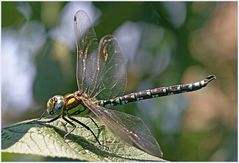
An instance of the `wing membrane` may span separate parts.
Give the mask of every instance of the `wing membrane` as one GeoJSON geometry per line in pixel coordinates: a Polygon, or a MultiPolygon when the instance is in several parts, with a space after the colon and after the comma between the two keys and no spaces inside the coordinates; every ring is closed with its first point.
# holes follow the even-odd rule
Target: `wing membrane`
{"type": "Polygon", "coordinates": [[[103,123],[115,134],[129,143],[132,143],[142,150],[146,152],[155,156],[162,157],[162,153],[160,148],[157,142],[150,132],[146,125],[144,123],[140,118],[121,112],[104,108],[96,105],[90,101],[88,100],[83,100],[83,102],[103,123]]]}
{"type": "Polygon", "coordinates": [[[76,39],[77,53],[77,59],[76,76],[78,89],[82,91],[86,92],[93,83],[94,81],[93,77],[96,70],[96,62],[97,56],[98,42],[95,31],[94,30],[93,25],[90,20],[88,16],[84,11],[80,10],[78,11],[77,11],[74,17],[74,27],[76,39]]]}
{"type": "Polygon", "coordinates": [[[126,85],[127,80],[126,71],[126,66],[117,40],[114,36],[110,35],[106,35],[101,39],[98,50],[98,60],[97,58],[98,63],[97,63],[99,70],[97,76],[96,74],[97,81],[92,89],[92,94],[93,94],[99,99],[106,99],[115,97],[122,94],[124,92],[126,85]]]}
{"type": "Polygon", "coordinates": [[[100,99],[106,99],[115,97],[123,93],[126,85],[126,68],[117,40],[113,36],[109,35],[102,38],[99,44],[92,24],[87,14],[84,11],[80,10],[74,15],[74,21],[75,33],[77,41],[76,43],[77,49],[77,63],[76,74],[78,89],[83,92],[87,94],[91,97],[96,97],[100,99]]]}

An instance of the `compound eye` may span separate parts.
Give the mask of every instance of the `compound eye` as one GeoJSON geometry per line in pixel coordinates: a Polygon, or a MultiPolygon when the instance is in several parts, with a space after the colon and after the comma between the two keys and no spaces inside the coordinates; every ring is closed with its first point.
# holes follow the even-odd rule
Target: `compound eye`
{"type": "Polygon", "coordinates": [[[58,105],[55,105],[55,112],[59,112],[61,110],[62,106],[60,104],[56,104],[58,105]]]}
{"type": "Polygon", "coordinates": [[[56,114],[60,114],[61,111],[64,106],[64,100],[62,96],[55,96],[56,100],[54,107],[54,110],[56,114]]]}
{"type": "Polygon", "coordinates": [[[48,100],[47,105],[47,110],[48,114],[52,115],[57,114],[59,115],[61,113],[62,109],[64,106],[64,97],[62,96],[57,95],[48,100]]]}

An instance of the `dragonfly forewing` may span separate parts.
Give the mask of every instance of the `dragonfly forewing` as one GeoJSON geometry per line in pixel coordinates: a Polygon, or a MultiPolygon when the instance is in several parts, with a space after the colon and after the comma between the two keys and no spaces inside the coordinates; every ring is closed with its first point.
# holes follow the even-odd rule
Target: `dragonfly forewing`
{"type": "Polygon", "coordinates": [[[76,76],[78,89],[79,90],[83,92],[88,93],[87,91],[90,90],[90,87],[93,83],[95,79],[94,80],[94,75],[97,69],[96,65],[97,61],[98,42],[95,31],[94,32],[93,24],[88,16],[84,11],[80,10],[74,15],[74,29],[76,38],[77,56],[76,76]]]}
{"type": "Polygon", "coordinates": [[[122,95],[126,86],[126,80],[127,82],[126,73],[126,65],[123,59],[120,48],[117,41],[115,37],[111,35],[106,36],[101,39],[99,45],[93,25],[88,16],[84,11],[80,10],[74,15],[74,21],[75,33],[77,41],[76,43],[77,49],[77,62],[76,75],[78,90],[82,91],[91,97],[96,97],[99,99],[106,99],[122,95]]]}

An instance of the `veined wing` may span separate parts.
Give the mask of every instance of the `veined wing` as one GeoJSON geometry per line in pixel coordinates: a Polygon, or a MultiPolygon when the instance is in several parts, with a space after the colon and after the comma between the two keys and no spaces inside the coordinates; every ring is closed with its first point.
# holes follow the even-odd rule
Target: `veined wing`
{"type": "Polygon", "coordinates": [[[79,10],[74,17],[75,33],[77,41],[77,63],[76,74],[78,89],[86,93],[91,97],[96,97],[100,99],[106,99],[115,97],[123,92],[125,88],[126,84],[126,68],[117,40],[113,36],[109,35],[106,36],[101,39],[100,44],[98,44],[97,37],[92,24],[89,18],[85,12],[81,10],[79,10]]]}
{"type": "Polygon", "coordinates": [[[93,76],[97,69],[96,65],[97,61],[98,42],[95,31],[94,30],[93,25],[88,16],[84,11],[80,10],[79,9],[74,16],[74,27],[76,39],[77,55],[76,77],[77,82],[78,90],[85,92],[89,89],[90,86],[94,83],[94,79],[93,76]]]}
{"type": "Polygon", "coordinates": [[[117,40],[114,36],[110,35],[105,35],[100,41],[98,49],[97,64],[97,69],[98,69],[95,74],[95,78],[96,78],[94,85],[92,85],[90,94],[99,99],[106,99],[115,97],[122,94],[124,92],[126,85],[127,80],[126,71],[126,65],[124,60],[117,40]]]}
{"type": "Polygon", "coordinates": [[[162,157],[162,153],[160,147],[155,139],[152,135],[147,127],[141,119],[137,117],[121,112],[116,111],[114,110],[106,109],[95,104],[88,100],[83,99],[83,103],[109,128],[112,132],[127,142],[132,144],[132,143],[142,150],[146,152],[155,156],[162,157]]]}

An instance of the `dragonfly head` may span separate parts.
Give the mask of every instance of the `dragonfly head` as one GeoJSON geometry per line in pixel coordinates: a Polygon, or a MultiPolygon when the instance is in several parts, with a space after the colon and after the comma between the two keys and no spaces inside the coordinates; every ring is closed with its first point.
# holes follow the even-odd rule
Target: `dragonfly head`
{"type": "Polygon", "coordinates": [[[47,110],[48,114],[52,115],[56,114],[54,115],[60,115],[65,104],[63,96],[57,95],[55,96],[54,96],[48,100],[47,105],[47,110]]]}

